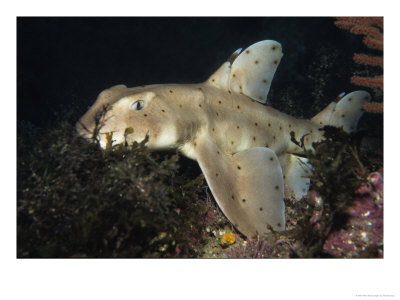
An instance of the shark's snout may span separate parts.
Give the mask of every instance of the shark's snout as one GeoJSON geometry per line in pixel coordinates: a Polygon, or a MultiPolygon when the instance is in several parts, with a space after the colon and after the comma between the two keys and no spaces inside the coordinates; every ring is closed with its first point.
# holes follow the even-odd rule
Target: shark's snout
{"type": "Polygon", "coordinates": [[[104,110],[100,109],[93,109],[91,108],[79,119],[75,125],[76,130],[80,136],[81,136],[87,139],[92,139],[96,133],[95,134],[96,128],[100,129],[103,125],[104,121],[104,114],[105,114],[104,110]]]}
{"type": "Polygon", "coordinates": [[[76,133],[77,131],[78,135],[84,138],[89,140],[90,139],[93,137],[93,128],[88,127],[86,123],[85,125],[80,119],[75,125],[76,133]]]}

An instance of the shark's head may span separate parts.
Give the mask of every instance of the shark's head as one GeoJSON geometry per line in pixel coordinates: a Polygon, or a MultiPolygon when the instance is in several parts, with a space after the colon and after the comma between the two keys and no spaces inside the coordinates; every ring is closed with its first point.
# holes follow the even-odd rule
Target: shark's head
{"type": "Polygon", "coordinates": [[[84,137],[89,139],[94,138],[98,140],[103,149],[112,141],[113,145],[127,142],[129,144],[135,141],[140,142],[149,136],[147,147],[154,149],[167,149],[175,147],[185,139],[189,133],[188,129],[193,130],[193,119],[182,108],[193,100],[188,94],[199,99],[199,93],[190,89],[191,93],[187,91],[182,91],[182,87],[176,87],[172,85],[155,85],[146,87],[128,88],[124,85],[117,85],[100,93],[96,101],[84,116],[77,122],[76,127],[79,134],[84,137]],[[184,93],[187,97],[183,97],[184,93]]]}

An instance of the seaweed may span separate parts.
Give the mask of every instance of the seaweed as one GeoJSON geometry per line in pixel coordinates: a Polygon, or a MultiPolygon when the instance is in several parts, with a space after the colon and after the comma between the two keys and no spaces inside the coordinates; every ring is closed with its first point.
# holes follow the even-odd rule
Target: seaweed
{"type": "Polygon", "coordinates": [[[301,242],[301,246],[296,247],[291,256],[296,257],[326,257],[323,248],[325,241],[329,234],[344,227],[349,217],[348,210],[354,201],[354,193],[361,184],[366,181],[367,174],[380,167],[369,159],[361,149],[362,141],[365,135],[362,130],[355,133],[347,134],[343,129],[330,126],[326,126],[321,129],[324,133],[324,140],[313,144],[313,151],[304,149],[305,155],[311,164],[313,169],[310,191],[307,201],[296,202],[287,200],[287,206],[292,214],[287,218],[296,220],[296,226],[290,234],[294,239],[301,242]]]}
{"type": "MultiPolygon", "coordinates": [[[[367,174],[382,167],[381,163],[370,159],[360,148],[363,132],[350,135],[334,127],[323,127],[325,139],[312,145],[316,151],[306,151],[305,155],[313,166],[310,195],[305,200],[285,199],[287,227],[285,232],[272,232],[258,241],[246,240],[229,223],[204,187],[204,177],[195,163],[175,153],[167,152],[152,152],[147,149],[145,139],[142,143],[112,145],[112,135],[105,150],[101,150],[95,140],[90,142],[78,136],[73,125],[67,121],[62,121],[48,128],[36,127],[27,122],[18,122],[17,165],[17,256],[21,258],[28,257],[193,257],[332,257],[323,248],[329,233],[345,228],[349,208],[354,198],[354,192],[366,178],[367,174]],[[218,237],[229,231],[235,232],[236,244],[223,248],[218,242],[218,237]]],[[[364,251],[359,253],[359,257],[375,257],[381,253],[382,243],[372,244],[364,251]]],[[[303,146],[303,136],[298,143],[292,133],[292,141],[303,146]]],[[[127,128],[125,136],[133,133],[134,128],[127,128]]]]}
{"type": "Polygon", "coordinates": [[[203,189],[204,177],[195,172],[189,173],[179,164],[180,156],[174,153],[152,153],[145,147],[146,141],[129,146],[123,145],[114,145],[105,151],[101,150],[96,143],[91,143],[76,135],[74,127],[68,122],[63,121],[53,127],[44,129],[38,128],[27,122],[18,122],[17,165],[18,169],[17,190],[17,257],[195,257],[200,255],[201,247],[193,248],[193,239],[196,238],[198,247],[202,245],[202,234],[193,235],[191,228],[201,226],[202,215],[198,211],[207,211],[205,196],[203,189]]]}

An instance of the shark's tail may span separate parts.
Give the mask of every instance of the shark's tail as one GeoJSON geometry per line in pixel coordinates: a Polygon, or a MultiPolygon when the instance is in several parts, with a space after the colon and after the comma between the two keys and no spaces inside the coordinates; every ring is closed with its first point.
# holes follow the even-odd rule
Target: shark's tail
{"type": "Polygon", "coordinates": [[[369,93],[361,90],[350,93],[341,98],[339,102],[332,102],[323,110],[311,119],[311,121],[321,127],[328,125],[338,127],[343,127],[343,130],[349,133],[353,132],[357,129],[357,125],[360,118],[364,112],[363,107],[364,104],[370,101],[371,97],[369,93]]]}

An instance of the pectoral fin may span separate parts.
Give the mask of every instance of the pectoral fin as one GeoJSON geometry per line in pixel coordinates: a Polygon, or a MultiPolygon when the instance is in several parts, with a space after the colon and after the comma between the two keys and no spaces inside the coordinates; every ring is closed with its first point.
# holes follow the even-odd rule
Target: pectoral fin
{"type": "Polygon", "coordinates": [[[282,170],[276,154],[271,149],[260,147],[248,149],[232,155],[223,153],[207,135],[196,141],[196,153],[197,159],[216,201],[224,213],[239,231],[249,237],[261,236],[270,231],[269,226],[276,231],[284,231],[285,225],[284,188],[282,170]]]}

